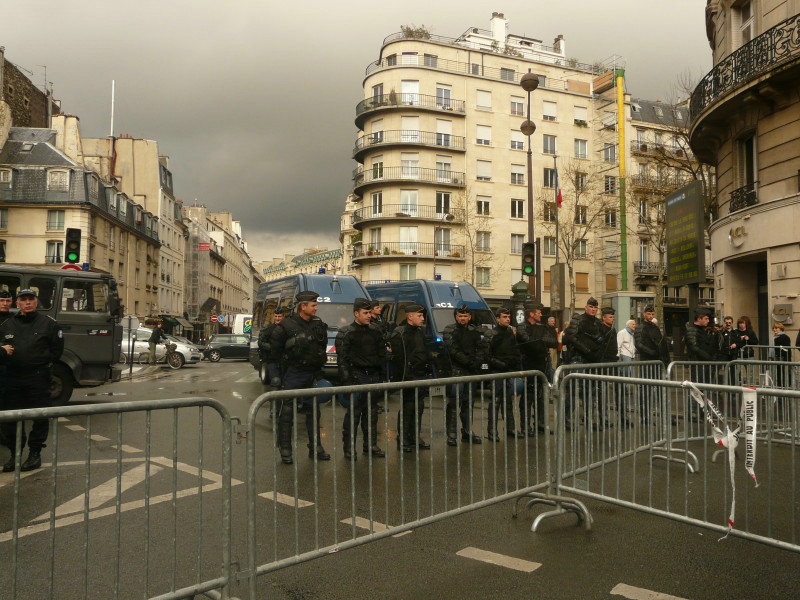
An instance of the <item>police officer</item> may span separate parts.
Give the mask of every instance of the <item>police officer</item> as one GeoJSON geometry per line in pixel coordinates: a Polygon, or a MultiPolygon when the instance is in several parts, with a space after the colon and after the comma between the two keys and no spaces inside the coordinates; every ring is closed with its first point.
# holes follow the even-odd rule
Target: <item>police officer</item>
{"type": "MultiPolygon", "coordinates": [[[[335,343],[340,381],[342,385],[364,385],[382,382],[385,364],[385,343],[380,329],[371,325],[372,309],[372,302],[364,298],[355,298],[353,305],[354,322],[338,330],[335,343]]],[[[345,458],[356,461],[357,455],[355,450],[358,427],[360,423],[363,435],[363,452],[379,458],[385,457],[385,453],[377,444],[378,409],[377,402],[379,394],[369,393],[350,394],[350,404],[343,420],[343,445],[345,458]]]]}
{"type": "MultiPolygon", "coordinates": [[[[486,345],[481,328],[472,322],[473,316],[471,309],[465,304],[454,309],[455,323],[448,325],[443,332],[443,340],[451,365],[451,376],[457,377],[481,374],[489,371],[486,362],[486,345]]],[[[448,394],[446,412],[447,443],[451,446],[457,446],[456,421],[456,402],[459,402],[459,415],[461,423],[461,438],[463,442],[478,444],[482,442],[481,437],[472,431],[472,417],[475,388],[474,384],[455,384],[447,388],[448,394]]]]}
{"type": "MultiPolygon", "coordinates": [[[[489,351],[489,367],[493,373],[502,373],[519,371],[521,367],[521,357],[514,331],[510,325],[511,321],[511,309],[503,307],[496,311],[497,325],[487,335],[487,340],[489,351]]],[[[489,415],[487,431],[487,439],[496,442],[500,439],[497,430],[498,412],[504,412],[506,428],[508,438],[522,438],[526,434],[516,431],[514,416],[513,399],[514,392],[512,379],[498,379],[495,383],[495,397],[489,408],[489,415]]]]}
{"type": "MultiPolygon", "coordinates": [[[[600,320],[596,317],[599,306],[598,301],[591,296],[587,301],[584,313],[575,314],[570,321],[569,327],[565,329],[564,342],[570,349],[570,364],[588,364],[601,362],[602,356],[602,343],[603,339],[600,329],[600,320]]],[[[599,395],[597,386],[591,384],[587,386],[588,397],[583,398],[583,404],[585,416],[585,424],[587,428],[591,423],[590,419],[592,403],[599,395]]],[[[574,398],[569,398],[565,404],[565,416],[568,420],[566,427],[570,427],[569,420],[572,414],[574,398]]],[[[594,424],[596,428],[602,429],[602,425],[598,422],[594,424]]]]}
{"type": "MultiPolygon", "coordinates": [[[[282,371],[281,381],[283,390],[311,388],[326,361],[327,339],[327,326],[320,318],[316,317],[318,293],[306,290],[296,295],[296,312],[284,318],[273,330],[270,342],[271,350],[281,357],[282,371]]],[[[278,441],[281,458],[284,464],[293,464],[292,449],[293,408],[296,404],[298,412],[305,412],[309,457],[318,460],[330,461],[330,455],[324,449],[319,439],[320,419],[320,412],[317,400],[312,398],[299,402],[295,399],[283,400],[279,408],[278,427],[278,441]]]]}
{"type": "MultiPolygon", "coordinates": [[[[396,327],[389,336],[393,360],[393,378],[397,381],[418,381],[428,377],[430,366],[430,358],[426,347],[422,326],[424,322],[424,307],[416,303],[405,306],[406,322],[396,327]]],[[[404,452],[412,452],[415,446],[420,449],[429,449],[431,444],[420,437],[424,408],[424,395],[420,388],[411,387],[402,389],[402,409],[398,414],[398,446],[404,452]]]]}
{"type": "MultiPolygon", "coordinates": [[[[392,328],[392,325],[383,318],[382,313],[382,309],[379,301],[372,301],[371,306],[371,315],[370,322],[371,326],[379,331],[383,339],[385,351],[386,361],[382,368],[384,381],[389,379],[391,347],[389,340],[392,328]]],[[[379,413],[381,413],[385,410],[382,404],[378,403],[376,406],[379,413]]]]}
{"type": "Polygon", "coordinates": [[[637,326],[634,332],[634,338],[636,349],[639,354],[639,358],[643,361],[661,360],[665,365],[669,363],[669,355],[662,332],[654,321],[655,315],[655,311],[653,305],[648,305],[644,307],[642,315],[643,320],[640,326],[637,326]]]}
{"type": "MultiPolygon", "coordinates": [[[[542,323],[542,313],[543,305],[539,303],[529,303],[524,306],[525,321],[517,327],[517,340],[522,356],[522,365],[524,370],[538,370],[547,376],[549,369],[550,349],[556,349],[557,341],[554,329],[542,323]]],[[[537,436],[537,429],[540,433],[545,431],[545,402],[543,386],[540,378],[534,377],[528,380],[527,400],[525,395],[521,395],[519,403],[520,418],[526,420],[521,429],[522,433],[526,431],[529,437],[537,436]],[[530,421],[534,400],[536,403],[535,428],[530,421]]]]}
{"type": "MultiPolygon", "coordinates": [[[[615,309],[611,307],[603,307],[601,310],[600,329],[603,340],[601,343],[602,347],[600,361],[604,363],[618,362],[619,358],[618,355],[619,351],[617,341],[617,332],[614,326],[615,318],[615,309]]],[[[611,386],[611,391],[616,397],[617,422],[621,425],[627,427],[632,427],[633,423],[627,418],[627,409],[623,389],[616,386],[611,386]]],[[[606,411],[610,410],[610,406],[606,406],[606,411]]],[[[608,412],[606,412],[606,420],[608,420],[608,412]]]]}
{"type": "MultiPolygon", "coordinates": [[[[687,324],[685,339],[688,360],[700,362],[714,361],[718,346],[717,333],[708,329],[708,325],[713,313],[710,309],[699,307],[694,311],[694,320],[692,324],[687,324]]],[[[697,383],[715,383],[715,368],[711,365],[703,365],[695,364],[690,367],[691,380],[697,383]]],[[[697,421],[701,418],[696,403],[689,399],[687,415],[692,421],[697,421]]]]}
{"type": "MultiPolygon", "coordinates": [[[[63,332],[54,319],[37,312],[38,300],[36,292],[32,289],[22,289],[17,296],[18,313],[0,325],[0,356],[7,366],[5,395],[3,401],[3,410],[47,407],[51,405],[50,388],[52,364],[60,358],[64,347],[63,332]],[[14,346],[9,352],[8,346],[14,346]]],[[[30,453],[21,466],[22,472],[41,468],[41,451],[45,446],[49,431],[49,419],[34,419],[27,441],[30,453]]],[[[2,423],[3,443],[11,450],[12,456],[3,466],[3,472],[13,471],[15,467],[14,453],[17,427],[15,422],[2,423]]],[[[26,431],[23,423],[20,448],[24,448],[26,443],[26,431]]]]}
{"type": "MultiPolygon", "coordinates": [[[[13,299],[11,293],[6,290],[0,290],[0,326],[13,315],[10,311],[13,303],[13,299]]],[[[3,400],[7,383],[6,382],[6,367],[3,360],[0,360],[0,407],[3,407],[3,400]]],[[[13,352],[13,346],[6,344],[5,349],[7,354],[13,352]]],[[[2,440],[2,434],[0,431],[0,443],[2,440]]]]}
{"type": "Polygon", "coordinates": [[[272,350],[271,341],[271,337],[274,330],[290,312],[287,307],[276,309],[273,315],[272,323],[261,329],[258,340],[259,353],[261,361],[266,364],[266,369],[270,379],[270,386],[279,389],[281,385],[280,374],[280,356],[272,350]]]}

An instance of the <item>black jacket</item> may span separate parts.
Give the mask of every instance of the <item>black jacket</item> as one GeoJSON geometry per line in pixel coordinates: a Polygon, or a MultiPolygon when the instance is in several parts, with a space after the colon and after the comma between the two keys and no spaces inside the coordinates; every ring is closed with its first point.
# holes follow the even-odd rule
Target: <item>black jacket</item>
{"type": "Polygon", "coordinates": [[[393,330],[390,337],[390,342],[394,364],[393,369],[393,377],[395,381],[400,381],[423,378],[427,376],[429,369],[429,357],[422,328],[413,326],[404,322],[393,330]]]}
{"type": "Polygon", "coordinates": [[[486,335],[489,351],[489,365],[492,371],[499,373],[506,372],[517,371],[521,369],[521,354],[517,344],[515,335],[513,330],[510,326],[506,327],[497,325],[486,335]]]}
{"type": "Polygon", "coordinates": [[[570,349],[571,362],[578,363],[591,363],[600,362],[602,354],[602,343],[604,338],[600,330],[600,320],[584,312],[573,316],[570,322],[570,326],[564,332],[564,342],[570,349]]]}
{"type": "Polygon", "coordinates": [[[687,356],[690,361],[714,361],[718,346],[717,338],[717,334],[704,327],[692,324],[688,324],[685,337],[685,341],[687,352],[687,356]]]}
{"type": "Polygon", "coordinates": [[[738,358],[739,351],[738,346],[738,336],[735,329],[728,330],[722,329],[717,335],[718,349],[716,355],[715,360],[727,362],[738,358]],[[731,349],[730,347],[733,343],[737,344],[737,348],[731,349]]]}
{"type": "Polygon", "coordinates": [[[63,333],[57,322],[50,317],[36,311],[27,315],[20,312],[5,321],[0,327],[0,346],[11,344],[15,348],[13,353],[10,357],[0,347],[0,355],[8,368],[8,374],[36,369],[49,366],[61,357],[64,347],[63,333]]]}
{"type": "Polygon", "coordinates": [[[661,355],[661,349],[663,342],[663,336],[658,326],[651,322],[643,321],[634,332],[634,338],[636,349],[639,354],[640,359],[644,361],[664,359],[661,355]]]}
{"type": "Polygon", "coordinates": [[[157,343],[162,340],[166,340],[167,338],[166,334],[163,330],[163,328],[158,327],[154,327],[150,337],[149,336],[148,342],[157,343]]]}
{"type": "Polygon", "coordinates": [[[327,358],[327,325],[317,316],[307,321],[295,313],[286,317],[273,329],[270,341],[271,351],[280,358],[286,367],[293,367],[304,370],[318,370],[325,365],[327,358]]]}
{"type": "Polygon", "coordinates": [[[272,350],[271,341],[271,337],[274,330],[277,325],[273,322],[261,329],[258,340],[259,353],[262,361],[267,362],[278,362],[280,357],[275,354],[272,350]]]}
{"type": "Polygon", "coordinates": [[[742,331],[737,328],[734,331],[737,346],[736,351],[738,359],[752,359],[754,355],[754,352],[752,348],[747,348],[747,346],[756,346],[760,344],[757,335],[753,330],[749,329],[742,331]],[[743,339],[743,336],[747,336],[747,340],[743,339]]]}
{"type": "Polygon", "coordinates": [[[600,362],[618,362],[617,332],[615,328],[607,326],[601,321],[599,325],[600,330],[603,340],[601,343],[601,351],[600,362]]]}
{"type": "Polygon", "coordinates": [[[385,344],[380,330],[371,324],[361,325],[354,322],[338,330],[335,343],[340,380],[343,384],[354,382],[353,370],[368,369],[382,373],[386,357],[385,344]]]}
{"type": "Polygon", "coordinates": [[[773,343],[775,347],[774,360],[785,362],[791,361],[792,358],[791,341],[788,335],[782,332],[774,336],[773,343]]]}
{"type": "Polygon", "coordinates": [[[443,330],[443,341],[451,363],[451,376],[480,374],[482,363],[487,362],[488,347],[481,328],[471,323],[464,325],[452,323],[443,330]]]}
{"type": "Polygon", "coordinates": [[[557,347],[557,339],[554,329],[541,323],[531,323],[526,321],[517,327],[516,337],[522,356],[522,365],[525,370],[538,370],[546,373],[549,356],[548,349],[557,347]]]}

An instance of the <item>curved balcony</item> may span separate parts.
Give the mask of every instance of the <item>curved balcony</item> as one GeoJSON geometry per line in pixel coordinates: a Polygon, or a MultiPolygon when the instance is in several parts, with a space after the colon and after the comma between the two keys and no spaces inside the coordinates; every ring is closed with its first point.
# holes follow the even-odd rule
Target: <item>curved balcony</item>
{"type": "Polygon", "coordinates": [[[397,242],[382,242],[376,245],[360,244],[352,246],[352,257],[353,261],[388,259],[404,259],[408,257],[430,259],[434,258],[461,261],[465,261],[465,246],[443,243],[397,242]]]}
{"type": "Polygon", "coordinates": [[[410,108],[436,112],[465,114],[465,102],[461,100],[456,100],[439,96],[434,96],[415,93],[400,93],[392,92],[388,94],[377,95],[363,100],[356,105],[356,126],[362,129],[366,115],[378,111],[392,110],[399,108],[406,110],[410,108]]]}
{"type": "Polygon", "coordinates": [[[666,266],[660,267],[659,262],[639,261],[635,261],[633,264],[635,274],[642,275],[658,275],[661,269],[663,273],[666,273],[666,266]]]}
{"type": "Polygon", "coordinates": [[[413,130],[386,130],[362,136],[357,139],[353,152],[353,159],[358,160],[368,150],[379,147],[391,145],[414,146],[422,146],[461,152],[465,152],[465,137],[439,133],[413,130]]]}
{"type": "Polygon", "coordinates": [[[436,223],[444,223],[453,224],[464,223],[465,213],[463,209],[452,209],[444,213],[438,208],[434,206],[426,206],[402,204],[383,204],[380,208],[371,206],[359,209],[354,212],[352,218],[353,226],[357,229],[363,228],[364,222],[379,220],[385,221],[390,220],[411,220],[430,221],[436,223]]]}
{"type": "Polygon", "coordinates": [[[367,187],[389,183],[413,183],[432,184],[438,186],[463,188],[465,184],[465,174],[461,172],[428,168],[402,166],[398,167],[374,167],[362,170],[356,169],[353,174],[354,185],[353,189],[354,193],[358,194],[367,187]]]}

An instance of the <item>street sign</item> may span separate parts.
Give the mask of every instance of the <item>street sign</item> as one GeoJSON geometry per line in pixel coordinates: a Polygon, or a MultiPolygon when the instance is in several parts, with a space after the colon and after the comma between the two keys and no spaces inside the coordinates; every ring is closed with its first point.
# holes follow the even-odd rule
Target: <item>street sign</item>
{"type": "Polygon", "coordinates": [[[218,316],[216,315],[211,315],[211,321],[214,322],[218,322],[218,316]]]}
{"type": "Polygon", "coordinates": [[[703,185],[701,181],[696,181],[666,196],[666,235],[668,270],[668,285],[676,287],[704,282],[706,278],[705,267],[705,233],[703,195],[703,185]]]}
{"type": "Polygon", "coordinates": [[[226,319],[227,318],[223,315],[219,315],[217,318],[217,321],[220,323],[224,323],[226,319]]]}
{"type": "Polygon", "coordinates": [[[70,270],[81,271],[82,269],[81,267],[75,264],[65,264],[59,269],[64,270],[70,270]]]}

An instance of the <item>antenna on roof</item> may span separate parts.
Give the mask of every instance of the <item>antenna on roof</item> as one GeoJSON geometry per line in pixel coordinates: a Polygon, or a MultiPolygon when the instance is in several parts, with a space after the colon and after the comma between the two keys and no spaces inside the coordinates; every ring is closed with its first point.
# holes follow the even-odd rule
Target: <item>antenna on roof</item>
{"type": "Polygon", "coordinates": [[[114,126],[114,114],[115,92],[115,80],[112,80],[111,93],[111,101],[110,124],[110,128],[109,137],[113,138],[114,136],[113,132],[114,126]]]}

